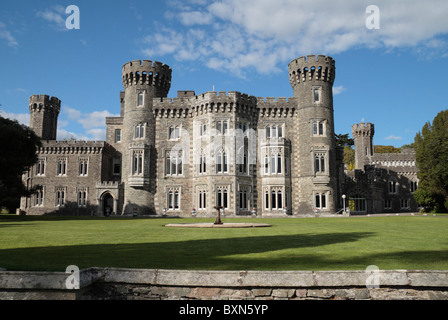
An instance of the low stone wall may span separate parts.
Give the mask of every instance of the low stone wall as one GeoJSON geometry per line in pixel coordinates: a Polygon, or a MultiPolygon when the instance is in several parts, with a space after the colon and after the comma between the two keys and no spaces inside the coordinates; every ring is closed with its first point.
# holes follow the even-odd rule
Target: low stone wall
{"type": "Polygon", "coordinates": [[[22,272],[0,271],[0,300],[133,300],[147,299],[152,300],[263,300],[314,299],[319,300],[328,299],[351,300],[448,300],[448,271],[397,270],[368,272],[364,271],[201,271],[98,268],[89,268],[73,274],[58,272],[22,272]],[[67,279],[75,277],[77,286],[73,289],[67,287],[67,279]]]}

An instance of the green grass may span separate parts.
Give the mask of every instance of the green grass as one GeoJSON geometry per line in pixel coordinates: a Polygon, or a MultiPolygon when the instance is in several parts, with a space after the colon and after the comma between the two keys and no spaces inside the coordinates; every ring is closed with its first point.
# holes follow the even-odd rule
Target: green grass
{"type": "Polygon", "coordinates": [[[215,229],[169,228],[163,225],[170,223],[213,222],[215,219],[178,219],[45,217],[0,215],[0,266],[9,270],[64,271],[68,265],[76,265],[81,268],[94,267],[149,268],[204,270],[363,270],[370,265],[375,265],[382,269],[421,269],[448,270],[448,217],[426,216],[325,218],[283,219],[222,219],[226,221],[271,223],[270,228],[215,229]]]}

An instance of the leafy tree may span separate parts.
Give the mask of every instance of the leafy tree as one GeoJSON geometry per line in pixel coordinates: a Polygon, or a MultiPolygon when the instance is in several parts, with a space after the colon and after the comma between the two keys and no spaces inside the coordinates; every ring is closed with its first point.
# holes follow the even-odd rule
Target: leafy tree
{"type": "Polygon", "coordinates": [[[22,175],[26,170],[37,162],[37,148],[41,146],[41,140],[29,127],[20,124],[16,121],[11,120],[0,117],[0,149],[2,153],[0,157],[0,208],[4,207],[12,213],[19,206],[20,196],[28,196],[41,187],[37,186],[32,189],[27,189],[22,180],[22,175]]]}
{"type": "Polygon", "coordinates": [[[352,146],[354,145],[354,140],[353,138],[349,138],[349,134],[335,134],[335,138],[336,144],[337,147],[352,146]]]}
{"type": "Polygon", "coordinates": [[[349,146],[344,146],[344,152],[343,163],[347,165],[348,172],[349,171],[353,171],[351,170],[355,169],[355,152],[353,148],[349,146]]]}
{"type": "Polygon", "coordinates": [[[414,143],[410,143],[412,144],[406,144],[400,147],[401,150],[408,149],[414,149],[415,147],[414,143]]]}
{"type": "Polygon", "coordinates": [[[426,195],[430,194],[433,199],[437,204],[433,207],[445,208],[445,202],[448,198],[448,110],[438,112],[432,123],[428,122],[423,126],[421,132],[418,132],[414,140],[416,155],[416,162],[419,169],[418,176],[420,181],[419,187],[426,195]]]}
{"type": "Polygon", "coordinates": [[[374,148],[374,152],[377,153],[400,153],[401,151],[401,149],[400,148],[396,148],[393,146],[387,146],[379,145],[375,145],[374,148]]]}
{"type": "Polygon", "coordinates": [[[355,167],[355,153],[352,147],[354,144],[354,140],[353,138],[349,138],[349,134],[335,134],[335,137],[336,147],[343,148],[343,163],[347,166],[349,171],[353,170],[355,167]]]}

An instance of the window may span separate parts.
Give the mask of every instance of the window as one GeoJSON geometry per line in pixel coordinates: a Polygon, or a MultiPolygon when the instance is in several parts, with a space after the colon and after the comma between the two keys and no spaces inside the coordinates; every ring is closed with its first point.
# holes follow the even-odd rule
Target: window
{"type": "Polygon", "coordinates": [[[269,191],[265,191],[265,209],[268,210],[269,210],[269,191]]]}
{"type": "Polygon", "coordinates": [[[87,176],[88,174],[88,159],[80,159],[79,162],[79,176],[87,176]]]}
{"type": "Polygon", "coordinates": [[[321,209],[325,209],[326,207],[326,194],[324,193],[316,193],[315,196],[315,200],[314,202],[315,208],[321,209]]]}
{"type": "Polygon", "coordinates": [[[144,102],[144,94],[143,92],[139,92],[138,95],[137,107],[138,106],[143,106],[144,102]]]}
{"type": "Polygon", "coordinates": [[[143,168],[144,158],[144,154],[143,150],[134,150],[133,153],[132,160],[133,158],[132,165],[132,175],[143,175],[143,168]]]}
{"type": "Polygon", "coordinates": [[[207,208],[206,203],[206,196],[207,192],[204,190],[200,190],[198,193],[198,208],[199,210],[203,210],[207,208]]]}
{"type": "Polygon", "coordinates": [[[248,186],[242,186],[240,187],[239,196],[239,209],[246,210],[249,208],[249,203],[250,187],[248,186]]]}
{"type": "Polygon", "coordinates": [[[43,190],[38,190],[35,194],[35,200],[34,205],[37,206],[43,206],[44,194],[43,190]]]}
{"type": "Polygon", "coordinates": [[[325,158],[325,154],[323,153],[316,153],[314,157],[314,168],[315,173],[323,173],[326,171],[325,158]]]}
{"type": "Polygon", "coordinates": [[[243,123],[239,122],[238,125],[238,129],[242,131],[243,135],[245,133],[248,127],[249,126],[245,123],[243,123]]]}
{"type": "Polygon", "coordinates": [[[228,158],[226,153],[224,152],[219,152],[216,156],[216,173],[224,173],[228,172],[228,158]]]}
{"type": "Polygon", "coordinates": [[[121,173],[121,158],[119,157],[114,157],[113,160],[113,175],[120,175],[121,173]]]}
{"type": "Polygon", "coordinates": [[[367,200],[360,195],[355,195],[354,197],[350,197],[349,200],[349,209],[355,212],[366,212],[367,210],[367,200]]]}
{"type": "Polygon", "coordinates": [[[57,207],[64,206],[65,204],[65,189],[57,189],[56,192],[56,205],[57,207]]]}
{"type": "Polygon", "coordinates": [[[313,88],[313,101],[316,103],[320,102],[320,88],[313,88]]]}
{"type": "Polygon", "coordinates": [[[218,133],[219,134],[224,135],[228,133],[228,120],[219,120],[221,121],[216,121],[216,129],[218,133]]]}
{"type": "Polygon", "coordinates": [[[283,127],[280,125],[275,125],[271,126],[267,126],[266,129],[266,138],[282,138],[283,136],[283,127]]]}
{"type": "Polygon", "coordinates": [[[36,164],[36,174],[37,176],[41,176],[45,175],[45,164],[46,160],[44,159],[39,159],[37,163],[36,164]]]}
{"type": "Polygon", "coordinates": [[[278,210],[283,209],[284,205],[283,191],[283,187],[271,187],[267,189],[266,188],[265,193],[264,206],[266,210],[278,210]]]}
{"type": "Polygon", "coordinates": [[[238,153],[238,156],[237,161],[238,159],[237,165],[238,163],[238,169],[239,173],[243,174],[247,174],[248,172],[248,159],[247,150],[246,150],[243,148],[242,147],[238,153]]]}
{"type": "Polygon", "coordinates": [[[207,133],[207,127],[206,123],[200,123],[199,126],[199,136],[205,136],[207,133]]]}
{"type": "Polygon", "coordinates": [[[145,136],[145,125],[143,124],[139,124],[135,126],[135,133],[134,138],[137,139],[143,139],[145,136]]]}
{"type": "Polygon", "coordinates": [[[411,192],[415,192],[417,190],[418,186],[418,182],[416,181],[411,181],[410,184],[410,190],[411,192]]]}
{"type": "Polygon", "coordinates": [[[390,194],[394,194],[397,193],[397,182],[392,180],[390,181],[389,182],[389,192],[390,194]]]}
{"type": "Polygon", "coordinates": [[[265,154],[263,163],[264,169],[264,174],[282,174],[283,170],[283,160],[284,162],[283,153],[283,148],[277,148],[273,149],[268,148],[264,150],[265,154]]]}
{"type": "Polygon", "coordinates": [[[175,140],[180,139],[180,126],[171,126],[169,129],[169,139],[171,140],[175,140]]]}
{"type": "Polygon", "coordinates": [[[59,176],[66,175],[67,173],[67,160],[66,158],[65,158],[58,159],[57,166],[57,175],[59,176]]]}
{"type": "Polygon", "coordinates": [[[169,210],[176,210],[180,209],[180,203],[179,194],[180,194],[179,190],[175,189],[177,190],[170,190],[168,191],[167,206],[169,210]]]}
{"type": "Polygon", "coordinates": [[[325,122],[323,120],[319,121],[317,120],[312,122],[312,134],[315,136],[320,136],[324,135],[325,129],[324,131],[325,126],[325,122]]]}
{"type": "Polygon", "coordinates": [[[405,209],[409,208],[409,200],[407,199],[401,199],[400,201],[400,205],[401,209],[405,209]]]}
{"type": "Polygon", "coordinates": [[[228,208],[228,192],[227,188],[219,188],[217,192],[217,206],[219,207],[228,208]]]}
{"type": "Polygon", "coordinates": [[[79,189],[78,192],[78,207],[86,207],[87,205],[87,189],[79,189]]]}
{"type": "Polygon", "coordinates": [[[166,175],[174,176],[177,175],[182,175],[183,171],[182,164],[182,152],[167,152],[166,159],[165,171],[166,175]]]}
{"type": "Polygon", "coordinates": [[[200,175],[202,173],[206,173],[206,156],[205,154],[201,154],[199,157],[199,171],[200,175]]]}
{"type": "Polygon", "coordinates": [[[388,199],[384,200],[384,209],[392,209],[392,201],[393,200],[388,199]]]}
{"type": "Polygon", "coordinates": [[[115,142],[117,143],[121,142],[121,129],[116,129],[115,132],[115,142]]]}
{"type": "Polygon", "coordinates": [[[267,155],[264,158],[264,173],[267,174],[269,173],[269,159],[267,155]]]}

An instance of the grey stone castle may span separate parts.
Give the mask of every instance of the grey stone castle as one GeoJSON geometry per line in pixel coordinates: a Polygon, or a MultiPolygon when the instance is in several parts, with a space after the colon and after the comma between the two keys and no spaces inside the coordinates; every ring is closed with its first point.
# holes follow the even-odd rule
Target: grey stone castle
{"type": "Polygon", "coordinates": [[[390,210],[416,210],[411,195],[417,185],[414,153],[373,155],[373,124],[360,124],[353,127],[356,149],[356,171],[348,172],[341,163],[341,151],[335,147],[332,88],[335,77],[335,62],[330,56],[312,55],[293,60],[289,65],[289,79],[295,95],[291,98],[260,98],[238,92],[209,92],[197,94],[193,91],[177,91],[177,98],[167,98],[171,83],[172,69],[164,64],[147,60],[127,62],[122,68],[122,80],[124,91],[120,92],[121,113],[119,117],[106,118],[107,132],[106,141],[56,141],[57,121],[61,103],[59,99],[43,95],[31,95],[29,105],[31,115],[30,126],[43,139],[43,145],[38,152],[39,162],[23,176],[26,186],[42,185],[44,189],[31,197],[21,199],[21,209],[28,214],[66,213],[84,215],[136,215],[163,214],[179,216],[215,216],[217,207],[223,207],[226,216],[243,216],[255,213],[260,216],[300,215],[313,213],[334,214],[346,205],[356,212],[384,212],[390,210]]]}

